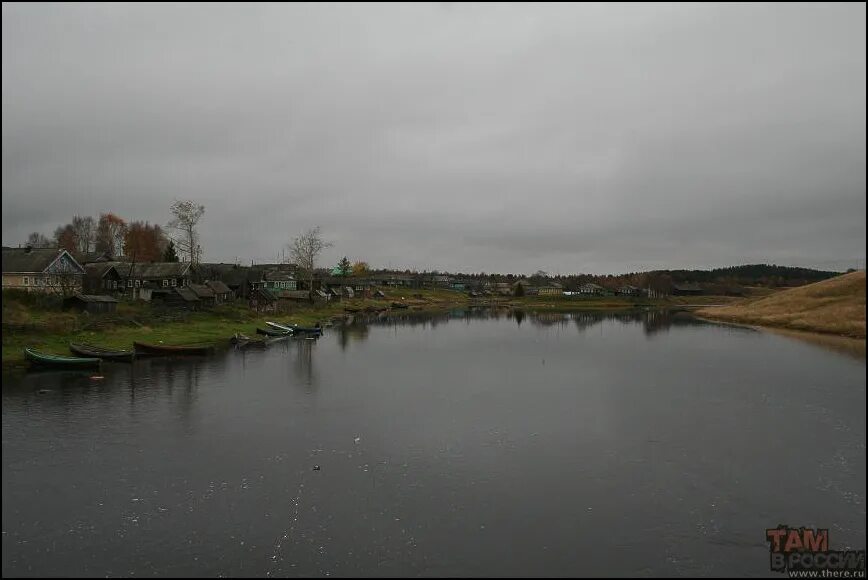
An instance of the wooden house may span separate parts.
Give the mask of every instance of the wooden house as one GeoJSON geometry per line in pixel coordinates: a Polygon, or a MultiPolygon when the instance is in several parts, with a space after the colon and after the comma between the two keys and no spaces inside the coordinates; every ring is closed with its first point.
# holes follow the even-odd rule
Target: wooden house
{"type": "Polygon", "coordinates": [[[35,248],[28,246],[23,248],[2,248],[2,288],[45,293],[53,292],[70,295],[82,291],[85,270],[68,251],[54,248],[35,248]]]}

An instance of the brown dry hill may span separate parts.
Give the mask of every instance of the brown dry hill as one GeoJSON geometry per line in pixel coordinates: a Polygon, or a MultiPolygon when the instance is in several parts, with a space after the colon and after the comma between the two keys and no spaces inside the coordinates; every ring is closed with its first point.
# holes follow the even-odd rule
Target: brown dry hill
{"type": "Polygon", "coordinates": [[[801,287],[785,290],[763,298],[746,300],[732,305],[705,308],[697,311],[698,315],[708,318],[739,323],[825,333],[864,339],[866,335],[866,272],[858,271],[801,287]]]}

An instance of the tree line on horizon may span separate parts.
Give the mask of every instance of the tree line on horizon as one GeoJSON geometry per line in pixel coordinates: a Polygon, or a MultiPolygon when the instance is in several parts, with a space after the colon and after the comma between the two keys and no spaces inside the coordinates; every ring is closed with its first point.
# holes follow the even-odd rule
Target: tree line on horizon
{"type": "MultiPolygon", "coordinates": [[[[26,244],[35,247],[57,247],[79,254],[95,252],[113,257],[124,257],[141,262],[167,261],[172,262],[182,260],[196,263],[201,261],[202,253],[197,226],[205,210],[204,206],[190,200],[174,201],[170,209],[173,217],[166,227],[176,234],[171,236],[158,224],[152,224],[147,221],[128,221],[111,212],[101,213],[98,218],[75,215],[69,223],[57,227],[52,239],[36,231],[29,234],[26,244]]],[[[513,283],[524,279],[534,286],[555,282],[566,288],[576,288],[586,283],[593,283],[612,289],[626,285],[669,293],[674,285],[692,283],[714,288],[725,294],[727,289],[753,285],[771,287],[804,285],[837,276],[840,272],[767,264],[753,264],[703,270],[672,269],[602,275],[588,274],[551,275],[541,269],[529,276],[518,274],[442,272],[438,270],[415,270],[373,269],[364,261],[351,262],[345,255],[336,266],[342,276],[361,276],[393,273],[424,276],[447,274],[470,280],[513,283]]],[[[319,227],[314,227],[296,238],[288,245],[293,259],[309,277],[313,275],[317,256],[332,243],[323,240],[319,227]]]]}

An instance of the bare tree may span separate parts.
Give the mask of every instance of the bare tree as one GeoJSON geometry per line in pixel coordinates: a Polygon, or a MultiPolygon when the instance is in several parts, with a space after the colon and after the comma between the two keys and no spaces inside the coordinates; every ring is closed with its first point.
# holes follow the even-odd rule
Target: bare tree
{"type": "Polygon", "coordinates": [[[71,226],[75,235],[77,250],[82,253],[89,252],[95,240],[96,234],[96,223],[93,217],[89,216],[84,217],[75,215],[72,220],[71,226]]]}
{"type": "Polygon", "coordinates": [[[36,248],[48,248],[53,246],[53,242],[43,234],[38,232],[33,232],[27,237],[26,245],[36,248]]]}
{"type": "Polygon", "coordinates": [[[322,237],[320,227],[316,226],[293,239],[288,246],[290,253],[290,258],[297,266],[300,272],[304,275],[308,282],[309,299],[313,302],[313,280],[316,268],[317,260],[322,251],[327,248],[332,246],[331,242],[325,241],[322,237]]]}
{"type": "Polygon", "coordinates": [[[193,266],[200,262],[202,251],[196,226],[205,212],[205,206],[190,200],[176,201],[170,207],[173,218],[167,226],[177,232],[174,241],[177,248],[181,253],[186,255],[187,259],[193,266]]]}

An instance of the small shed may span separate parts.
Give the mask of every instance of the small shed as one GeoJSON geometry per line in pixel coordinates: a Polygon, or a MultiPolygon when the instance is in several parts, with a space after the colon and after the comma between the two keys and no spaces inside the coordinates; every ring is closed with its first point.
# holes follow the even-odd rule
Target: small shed
{"type": "Polygon", "coordinates": [[[66,309],[74,309],[91,313],[112,313],[116,311],[118,300],[114,297],[103,295],[94,295],[76,294],[63,300],[63,307],[66,309]]]}
{"type": "Polygon", "coordinates": [[[215,293],[208,285],[189,284],[187,288],[193,292],[200,301],[203,306],[211,306],[215,305],[217,301],[215,293]]]}
{"type": "Polygon", "coordinates": [[[217,304],[219,304],[230,301],[234,298],[234,293],[226,284],[221,281],[208,281],[204,284],[213,291],[217,304]]]}

